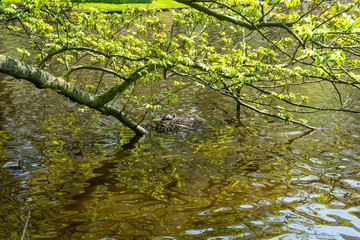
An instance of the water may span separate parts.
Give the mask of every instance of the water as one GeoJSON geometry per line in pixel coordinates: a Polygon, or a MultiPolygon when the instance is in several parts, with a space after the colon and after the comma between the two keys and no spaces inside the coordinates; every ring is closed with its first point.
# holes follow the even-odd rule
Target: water
{"type": "Polygon", "coordinates": [[[207,118],[207,123],[197,129],[172,135],[150,134],[141,139],[132,139],[133,133],[119,125],[113,118],[101,116],[91,111],[76,111],[80,106],[69,103],[65,98],[46,90],[37,90],[30,84],[1,75],[1,158],[0,239],[20,239],[28,211],[31,215],[26,234],[29,239],[258,239],[360,239],[360,218],[360,165],[358,116],[352,115],[338,124],[328,125],[324,131],[310,132],[302,128],[296,128],[277,122],[266,123],[263,118],[253,118],[250,113],[243,116],[244,127],[237,125],[231,110],[234,104],[218,97],[219,102],[206,100],[215,93],[199,89],[195,92],[184,93],[174,107],[179,107],[179,112],[195,114],[207,118]]]}
{"type": "Polygon", "coordinates": [[[283,124],[274,120],[254,115],[246,110],[242,115],[242,125],[235,120],[234,103],[208,90],[193,88],[180,93],[176,104],[168,106],[166,110],[182,116],[197,116],[206,119],[206,123],[190,131],[170,135],[153,133],[141,138],[133,138],[133,133],[110,117],[102,116],[92,111],[77,111],[82,108],[49,90],[39,90],[25,82],[0,75],[0,239],[20,239],[29,211],[30,218],[26,233],[28,239],[163,239],[360,239],[360,131],[358,115],[323,113],[311,117],[320,125],[325,124],[324,131],[310,132],[306,129],[283,124]]]}

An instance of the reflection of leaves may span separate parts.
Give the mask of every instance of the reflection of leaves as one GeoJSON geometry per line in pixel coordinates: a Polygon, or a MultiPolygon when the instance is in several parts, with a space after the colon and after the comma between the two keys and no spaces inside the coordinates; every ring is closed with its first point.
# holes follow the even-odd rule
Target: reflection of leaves
{"type": "MultiPolygon", "coordinates": [[[[328,188],[323,196],[316,185],[306,185],[297,179],[304,175],[317,173],[301,164],[308,159],[306,148],[310,145],[308,139],[297,138],[296,142],[304,141],[304,151],[296,154],[290,142],[281,143],[285,137],[278,137],[261,136],[263,129],[258,128],[259,132],[252,131],[245,136],[241,136],[241,131],[233,126],[222,128],[210,128],[178,135],[158,135],[142,139],[141,144],[133,143],[127,145],[114,143],[117,138],[124,142],[127,137],[113,135],[96,135],[97,141],[85,150],[86,157],[74,158],[57,146],[66,145],[68,140],[64,140],[58,132],[65,129],[72,130],[72,137],[80,133],[75,130],[82,126],[80,117],[76,114],[53,117],[47,122],[47,129],[45,151],[55,147],[58,153],[46,156],[42,163],[44,168],[32,173],[32,178],[27,184],[31,196],[28,201],[33,207],[41,210],[34,211],[33,216],[43,220],[35,222],[47,229],[61,229],[61,224],[50,220],[47,214],[51,211],[56,212],[56,221],[71,223],[76,222],[77,234],[89,233],[90,229],[112,229],[119,234],[124,232],[123,225],[129,223],[136,225],[136,229],[158,226],[160,231],[177,232],[185,239],[190,239],[184,229],[206,229],[210,226],[218,228],[217,233],[229,234],[240,233],[249,230],[256,231],[261,228],[255,221],[266,222],[286,206],[295,207],[306,201],[305,196],[297,195],[300,190],[321,195],[316,201],[323,202],[328,201],[328,188]],[[281,202],[281,199],[289,195],[294,195],[300,200],[292,203],[281,202]],[[106,146],[100,144],[109,140],[113,143],[106,146]],[[293,171],[297,164],[301,167],[301,171],[293,171]],[[177,229],[179,221],[182,228],[177,229]],[[280,145],[274,146],[277,141],[280,145]],[[238,143],[237,138],[242,138],[238,143]]],[[[39,231],[37,236],[47,236],[46,232],[39,231]]],[[[204,231],[202,237],[212,233],[204,231]]],[[[326,178],[321,170],[322,181],[326,178]]],[[[321,146],[325,151],[327,146],[321,146]]]]}
{"type": "Polygon", "coordinates": [[[4,160],[6,156],[5,157],[4,151],[6,147],[5,146],[4,141],[11,139],[4,130],[0,130],[0,162],[1,160],[0,165],[4,164],[3,163],[2,160],[4,160]]]}
{"type": "MultiPolygon", "coordinates": [[[[192,142],[190,143],[191,154],[184,156],[175,151],[168,152],[172,147],[164,149],[167,155],[176,155],[173,157],[161,158],[153,157],[149,157],[145,159],[132,157],[128,160],[129,164],[118,170],[117,180],[120,182],[145,194],[149,194],[156,199],[162,201],[170,201],[170,196],[176,195],[182,193],[194,200],[193,204],[197,205],[206,200],[203,198],[196,199],[201,196],[201,189],[208,184],[209,179],[222,179],[221,175],[218,171],[223,168],[227,168],[229,161],[225,160],[229,152],[234,152],[237,147],[232,145],[233,141],[231,137],[235,132],[234,128],[229,127],[218,131],[214,129],[200,135],[194,134],[192,142]]],[[[159,147],[168,146],[167,141],[172,141],[164,139],[159,147]]],[[[147,147],[143,142],[144,152],[147,147]]],[[[251,150],[247,152],[251,155],[251,150]]]]}

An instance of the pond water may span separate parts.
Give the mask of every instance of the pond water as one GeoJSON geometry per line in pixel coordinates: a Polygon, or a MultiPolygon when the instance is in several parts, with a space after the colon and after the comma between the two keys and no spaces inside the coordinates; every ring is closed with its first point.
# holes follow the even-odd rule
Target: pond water
{"type": "Polygon", "coordinates": [[[47,90],[39,90],[29,83],[0,74],[0,239],[20,239],[28,216],[29,220],[25,235],[29,239],[154,239],[360,239],[360,136],[359,115],[325,113],[309,116],[320,125],[324,125],[324,130],[313,132],[259,116],[247,111],[242,114],[240,123],[235,119],[234,103],[213,92],[199,88],[185,89],[176,102],[165,110],[181,116],[196,116],[206,119],[206,123],[192,130],[173,134],[149,134],[142,138],[136,138],[132,132],[122,126],[115,120],[92,111],[80,111],[82,106],[71,103],[65,98],[47,90]]]}

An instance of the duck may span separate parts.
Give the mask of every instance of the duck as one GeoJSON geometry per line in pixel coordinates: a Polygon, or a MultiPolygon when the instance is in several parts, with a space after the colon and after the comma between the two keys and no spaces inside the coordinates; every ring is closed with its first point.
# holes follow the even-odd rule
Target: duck
{"type": "Polygon", "coordinates": [[[173,120],[175,117],[175,115],[171,114],[164,114],[162,118],[163,122],[165,120],[173,120]]]}

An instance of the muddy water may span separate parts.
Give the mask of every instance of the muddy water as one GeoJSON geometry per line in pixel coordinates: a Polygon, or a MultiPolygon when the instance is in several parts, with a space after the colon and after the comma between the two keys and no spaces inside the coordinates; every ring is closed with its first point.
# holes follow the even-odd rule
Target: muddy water
{"type": "Polygon", "coordinates": [[[359,116],[324,113],[310,117],[317,120],[318,125],[324,124],[324,131],[311,132],[245,112],[241,116],[241,123],[236,121],[233,102],[204,89],[190,88],[181,93],[176,103],[167,107],[165,111],[184,116],[197,116],[206,119],[206,123],[193,130],[172,135],[150,134],[141,139],[133,138],[133,133],[120,125],[114,119],[86,110],[51,91],[39,90],[25,82],[0,74],[0,239],[20,239],[29,213],[30,217],[25,236],[29,239],[236,239],[360,239],[360,135],[359,116]]]}

